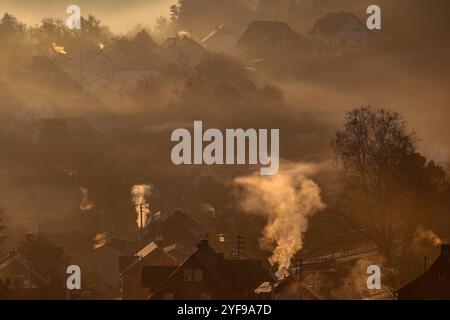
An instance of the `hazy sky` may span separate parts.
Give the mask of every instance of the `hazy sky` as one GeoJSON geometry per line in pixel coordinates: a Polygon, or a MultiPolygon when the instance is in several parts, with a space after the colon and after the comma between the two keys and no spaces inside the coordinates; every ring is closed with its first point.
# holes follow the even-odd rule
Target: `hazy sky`
{"type": "Polygon", "coordinates": [[[81,6],[82,16],[91,13],[98,17],[115,32],[128,30],[139,23],[148,26],[153,26],[158,16],[168,16],[170,5],[176,2],[176,0],[0,0],[0,13],[8,12],[16,16],[21,20],[29,24],[33,24],[37,23],[44,17],[55,17],[66,18],[66,8],[73,3],[81,6]]]}

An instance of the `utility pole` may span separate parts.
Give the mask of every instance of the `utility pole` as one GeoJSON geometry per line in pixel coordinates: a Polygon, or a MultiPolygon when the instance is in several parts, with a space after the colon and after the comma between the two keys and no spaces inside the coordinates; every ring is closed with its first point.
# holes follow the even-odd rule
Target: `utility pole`
{"type": "Polygon", "coordinates": [[[141,203],[140,206],[140,219],[139,217],[140,221],[140,242],[144,241],[143,240],[143,203],[141,203]]]}
{"type": "Polygon", "coordinates": [[[246,240],[245,236],[242,236],[238,234],[237,239],[237,260],[239,263],[240,257],[241,250],[245,249],[246,240]]]}

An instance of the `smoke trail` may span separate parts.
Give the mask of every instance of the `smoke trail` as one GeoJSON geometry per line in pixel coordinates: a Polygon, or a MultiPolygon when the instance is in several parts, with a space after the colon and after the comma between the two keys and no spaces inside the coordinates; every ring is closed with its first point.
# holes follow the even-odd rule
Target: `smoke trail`
{"type": "Polygon", "coordinates": [[[108,234],[106,231],[102,233],[97,233],[94,238],[94,249],[96,249],[105,246],[108,242],[108,234]]]}
{"type": "Polygon", "coordinates": [[[81,195],[80,210],[84,211],[88,211],[94,208],[94,206],[93,202],[89,200],[89,191],[87,188],[81,187],[80,188],[81,195]]]}
{"type": "Polygon", "coordinates": [[[318,171],[318,166],[309,164],[298,164],[285,167],[275,176],[265,176],[255,175],[235,178],[234,184],[243,188],[242,198],[240,202],[241,209],[245,212],[253,214],[261,214],[267,217],[268,221],[263,231],[263,236],[260,240],[260,244],[263,249],[269,249],[275,247],[269,260],[272,265],[277,264],[279,269],[284,267],[289,268],[291,259],[303,246],[303,234],[308,230],[308,217],[326,206],[321,199],[319,186],[307,176],[318,171]]]}
{"type": "Polygon", "coordinates": [[[434,246],[439,246],[442,244],[442,240],[431,230],[425,228],[423,225],[420,225],[416,228],[415,235],[413,242],[413,245],[419,245],[422,241],[426,241],[430,243],[434,246]]]}
{"type": "Polygon", "coordinates": [[[131,190],[132,200],[133,204],[134,204],[137,215],[137,224],[140,229],[141,227],[141,209],[142,211],[142,225],[144,228],[147,224],[147,220],[150,212],[150,208],[147,199],[151,194],[153,190],[153,185],[138,184],[140,185],[134,185],[131,190]]]}

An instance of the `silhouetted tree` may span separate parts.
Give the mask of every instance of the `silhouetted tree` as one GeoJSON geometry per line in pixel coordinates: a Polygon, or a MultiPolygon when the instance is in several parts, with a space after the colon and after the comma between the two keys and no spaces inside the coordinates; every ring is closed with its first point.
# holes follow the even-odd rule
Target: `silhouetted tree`
{"type": "Polygon", "coordinates": [[[393,255],[396,243],[406,239],[428,212],[429,199],[437,195],[446,183],[446,176],[442,169],[422,156],[416,151],[414,134],[408,130],[406,122],[402,118],[400,114],[384,109],[376,109],[369,107],[364,107],[351,111],[346,115],[344,129],[337,132],[334,145],[336,154],[342,166],[341,182],[342,186],[340,202],[343,214],[348,218],[365,229],[366,233],[378,246],[381,252],[388,258],[393,255]]]}
{"type": "Polygon", "coordinates": [[[18,33],[23,32],[26,30],[26,25],[21,22],[18,21],[17,18],[7,13],[5,13],[3,17],[0,21],[0,34],[3,35],[10,35],[18,33]]]}

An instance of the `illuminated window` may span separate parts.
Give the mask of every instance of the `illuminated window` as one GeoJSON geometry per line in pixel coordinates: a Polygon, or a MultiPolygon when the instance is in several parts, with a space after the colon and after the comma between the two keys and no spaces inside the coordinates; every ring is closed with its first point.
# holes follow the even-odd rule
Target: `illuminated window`
{"type": "Polygon", "coordinates": [[[225,235],[223,234],[219,234],[218,237],[218,241],[223,243],[224,241],[225,243],[225,235]]]}

